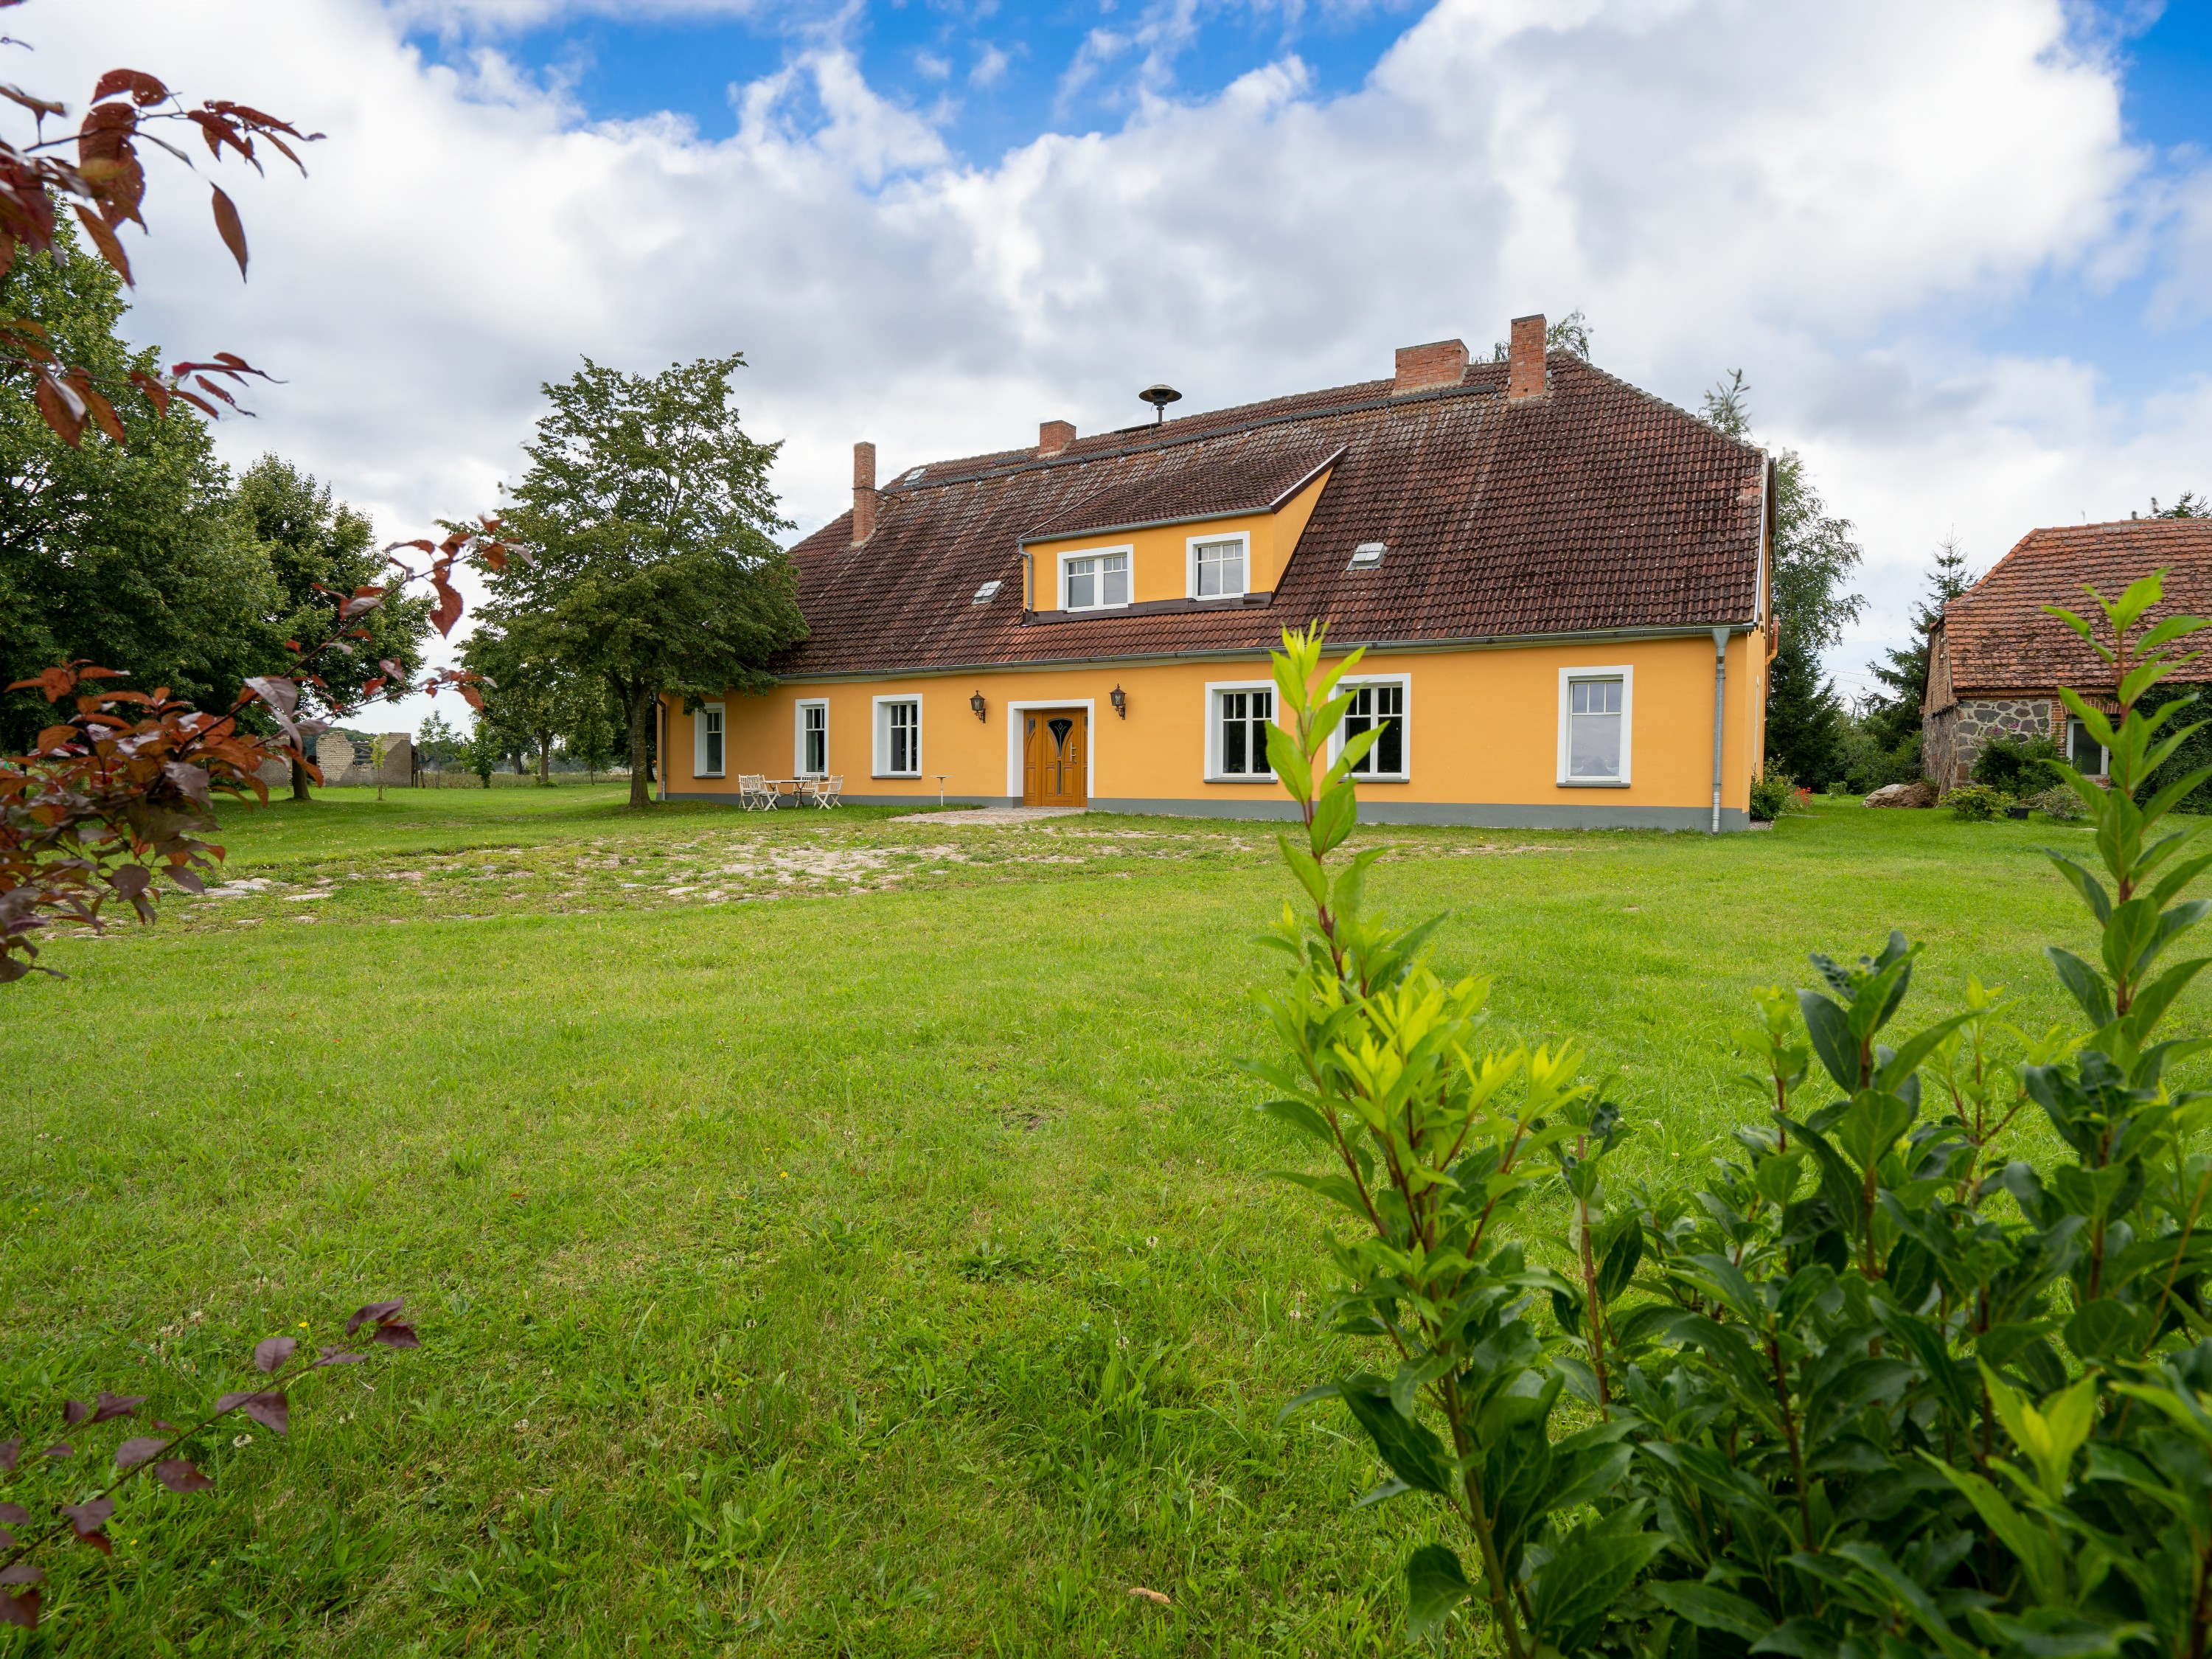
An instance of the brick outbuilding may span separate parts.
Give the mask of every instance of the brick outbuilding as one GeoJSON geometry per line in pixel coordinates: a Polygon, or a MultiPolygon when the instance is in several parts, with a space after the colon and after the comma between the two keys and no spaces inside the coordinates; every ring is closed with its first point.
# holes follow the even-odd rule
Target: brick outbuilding
{"type": "MultiPolygon", "coordinates": [[[[2212,614],[2212,520],[2132,520],[2032,531],[1966,593],[1950,601],[1932,635],[1927,690],[1923,705],[1924,771],[1944,788],[1967,781],[1978,752],[1993,736],[2051,736],[2082,773],[2101,776],[2106,757],[2056,695],[2062,685],[2074,690],[2095,707],[2111,709],[2114,672],[2068,625],[2043,609],[2056,604],[2080,614],[2094,614],[2084,585],[2115,599],[2134,580],[2165,568],[2164,601],[2148,615],[2212,614]]],[[[2172,679],[2181,683],[2212,684],[2212,658],[2185,665],[2172,679]]]]}

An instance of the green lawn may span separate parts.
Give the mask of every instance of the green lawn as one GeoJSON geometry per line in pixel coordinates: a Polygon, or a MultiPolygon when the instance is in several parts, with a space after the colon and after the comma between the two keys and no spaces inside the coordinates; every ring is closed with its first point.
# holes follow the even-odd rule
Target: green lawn
{"type": "MultiPolygon", "coordinates": [[[[1422,1509],[1352,1510],[1376,1467],[1327,1410],[1273,1426],[1282,1401],[1352,1360],[1313,1326],[1329,1281],[1316,1202],[1262,1172],[1305,1158],[1234,1064],[1265,1041],[1248,995],[1273,969],[1250,940],[1288,890],[1262,830],[1179,820],[1086,817],[1012,830],[678,805],[630,815],[620,788],[328,793],[314,805],[227,813],[228,888],[144,929],[53,940],[44,960],[70,975],[0,992],[6,1431],[47,1444],[59,1395],[112,1385],[179,1419],[234,1380],[245,1350],[280,1329],[327,1340],[357,1302],[406,1295],[426,1346],[303,1385],[290,1437],[208,1447],[216,1493],[137,1492],[117,1515],[112,1560],[71,1551],[49,1585],[50,1633],[68,1653],[292,1653],[1346,1654],[1400,1650],[1397,1564],[1422,1509]]],[[[2085,940],[2081,914],[2035,849],[2085,832],[1824,803],[1765,833],[1729,836],[1390,830],[1373,891],[1407,917],[1446,908],[1442,957],[1495,975],[1498,1036],[1579,1039],[1632,1109],[1636,1173],[1674,1179],[1747,1112],[1727,1042],[1756,986],[1805,983],[1805,952],[1869,950],[1895,925],[1929,946],[1905,1024],[1948,1008],[1970,974],[2014,988],[2024,1025],[2063,1017],[2040,947],[2085,940]]]]}

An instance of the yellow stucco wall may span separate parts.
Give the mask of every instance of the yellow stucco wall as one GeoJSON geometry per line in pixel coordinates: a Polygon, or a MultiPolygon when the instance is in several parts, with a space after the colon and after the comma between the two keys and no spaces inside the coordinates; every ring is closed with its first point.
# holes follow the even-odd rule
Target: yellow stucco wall
{"type": "Polygon", "coordinates": [[[1240,533],[1249,537],[1246,588],[1252,592],[1273,592],[1327,484],[1330,472],[1322,471],[1277,511],[1029,543],[1035,571],[1031,610],[1060,610],[1066,593],[1059,574],[1063,556],[1130,550],[1133,602],[1146,603],[1189,598],[1189,545],[1194,541],[1218,539],[1240,533]]]}
{"type": "MultiPolygon", "coordinates": [[[[1364,659],[1358,676],[1407,676],[1407,781],[1362,782],[1362,816],[1412,820],[1518,823],[1659,822],[1699,828],[1710,818],[1715,651],[1710,633],[1685,637],[1376,655],[1364,659]],[[1562,787],[1558,780],[1562,669],[1629,668],[1629,782],[1623,787],[1562,787]]],[[[1206,776],[1208,683],[1267,681],[1265,659],[1002,670],[950,675],[787,684],[765,696],[726,697],[726,760],[721,778],[694,776],[694,718],[669,702],[669,791],[678,797],[735,798],[741,771],[789,779],[796,774],[797,703],[827,702],[829,772],[843,775],[847,799],[936,800],[941,786],[948,799],[1004,801],[1019,796],[1019,706],[1091,707],[1091,799],[1167,811],[1263,815],[1280,810],[1284,796],[1273,782],[1224,782],[1206,776]],[[921,778],[872,777],[877,699],[914,696],[922,703],[921,778]],[[1115,715],[1109,694],[1118,683],[1127,696],[1127,719],[1115,715]],[[976,691],[987,700],[981,722],[969,707],[976,691]]],[[[1764,633],[1735,634],[1729,638],[1722,804],[1739,828],[1759,762],[1766,665],[1764,633]]]]}

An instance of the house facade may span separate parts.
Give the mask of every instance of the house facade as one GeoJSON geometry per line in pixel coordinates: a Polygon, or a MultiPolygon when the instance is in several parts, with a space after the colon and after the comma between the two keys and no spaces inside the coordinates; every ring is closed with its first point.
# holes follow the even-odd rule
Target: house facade
{"type": "MultiPolygon", "coordinates": [[[[2115,711],[2113,670],[2066,624],[2044,610],[2050,605],[2094,616],[2085,584],[2114,599],[2135,580],[2164,568],[2164,601],[2148,614],[2154,621],[2174,614],[2203,615],[2212,605],[2212,520],[2132,520],[2032,531],[1966,592],[1949,601],[1930,636],[1929,677],[1923,707],[1923,772],[1945,789],[1970,781],[1975,758],[1990,738],[2050,736],[2084,775],[2104,776],[2107,757],[2057,696],[2058,687],[2071,688],[2100,710],[2115,711]]],[[[2200,659],[2170,677],[2175,683],[2212,683],[2212,665],[2200,659]]]]}
{"type": "Polygon", "coordinates": [[[799,543],[791,557],[811,637],[781,659],[771,693],[663,706],[667,795],[735,801],[741,775],[842,775],[847,802],[1060,805],[1178,815],[1283,817],[1291,808],[1267,769],[1264,727],[1277,716],[1267,659],[1283,629],[1324,621],[1332,650],[1365,647],[1347,727],[1383,726],[1360,777],[1364,821],[1498,826],[1742,829],[1761,750],[1771,617],[1771,473],[1765,455],[1567,354],[1544,352],[1542,317],[1516,319],[1508,362],[1474,362],[1457,340],[1401,349],[1393,377],[1082,438],[1065,422],[1043,422],[1036,447],[914,466],[879,487],[871,445],[856,446],[854,510],[799,543]]]}

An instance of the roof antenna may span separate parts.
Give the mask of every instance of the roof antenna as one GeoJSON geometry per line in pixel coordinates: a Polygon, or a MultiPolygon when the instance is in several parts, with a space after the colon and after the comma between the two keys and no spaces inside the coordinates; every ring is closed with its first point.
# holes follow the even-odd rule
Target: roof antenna
{"type": "Polygon", "coordinates": [[[1182,393],[1165,383],[1157,383],[1143,390],[1138,394],[1140,399],[1152,405],[1156,414],[1156,426],[1164,423],[1165,405],[1182,398],[1182,393]]]}

